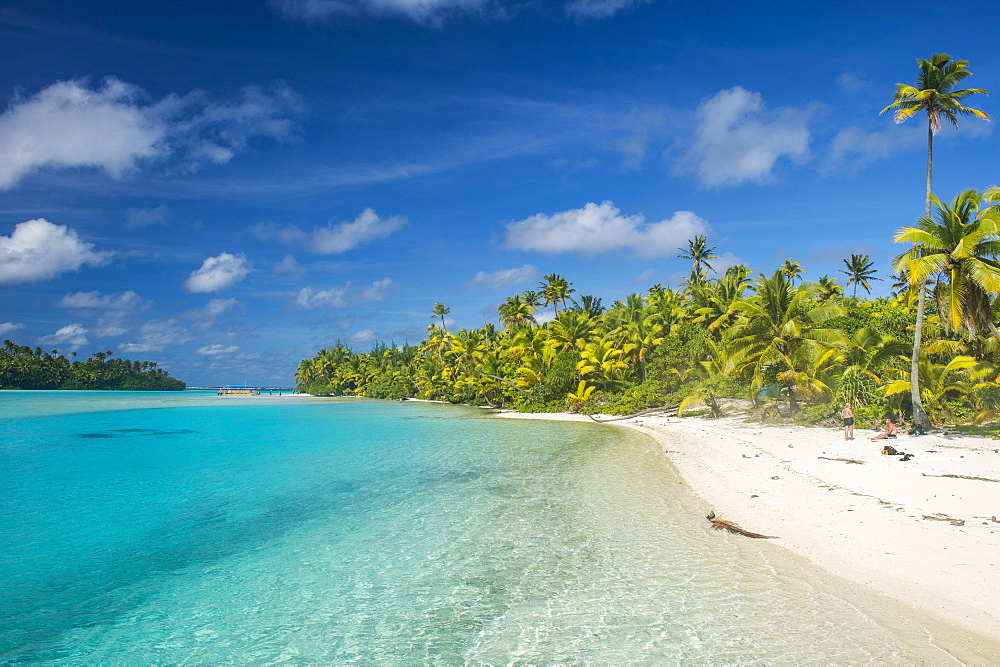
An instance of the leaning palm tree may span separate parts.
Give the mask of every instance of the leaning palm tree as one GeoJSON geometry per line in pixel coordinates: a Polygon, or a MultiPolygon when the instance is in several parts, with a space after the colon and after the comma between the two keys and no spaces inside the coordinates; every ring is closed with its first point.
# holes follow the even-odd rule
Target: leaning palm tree
{"type": "MultiPolygon", "coordinates": [[[[929,218],[931,213],[933,146],[933,137],[940,130],[942,117],[948,120],[957,129],[959,115],[971,115],[989,121],[989,117],[985,112],[963,105],[962,100],[971,95],[988,93],[983,89],[955,89],[959,83],[972,74],[968,69],[968,61],[960,60],[954,62],[948,54],[934,54],[930,60],[917,59],[919,70],[917,81],[913,85],[897,83],[893,102],[879,113],[893,111],[895,123],[901,123],[923,111],[928,117],[928,142],[926,176],[926,195],[925,216],[929,218]]],[[[919,360],[924,313],[925,293],[923,283],[919,283],[918,299],[913,348],[911,356],[911,399],[913,406],[915,427],[925,428],[929,425],[922,403],[919,388],[919,360]]],[[[918,284],[910,280],[911,286],[918,284]]]]}
{"type": "Polygon", "coordinates": [[[853,297],[856,298],[857,286],[861,285],[867,293],[870,293],[870,287],[869,280],[881,281],[881,278],[875,277],[874,262],[871,262],[868,255],[852,254],[849,260],[843,259],[847,269],[839,271],[848,276],[847,287],[854,283],[853,297]]]}

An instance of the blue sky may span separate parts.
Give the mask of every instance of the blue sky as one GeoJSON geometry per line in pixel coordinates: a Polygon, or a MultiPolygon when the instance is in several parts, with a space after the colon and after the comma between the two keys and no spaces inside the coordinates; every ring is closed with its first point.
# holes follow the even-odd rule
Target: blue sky
{"type": "MultiPolygon", "coordinates": [[[[926,124],[921,118],[898,126],[877,111],[889,103],[895,82],[915,80],[915,59],[943,51],[971,63],[967,87],[1000,89],[1000,53],[987,35],[998,14],[994,2],[681,2],[629,0],[262,0],[150,3],[7,0],[0,10],[0,337],[65,353],[111,350],[120,356],[156,361],[189,384],[290,384],[299,361],[338,339],[363,352],[376,340],[417,343],[438,300],[451,308],[449,328],[482,326],[506,296],[536,287],[544,274],[557,273],[608,303],[656,284],[678,285],[689,267],[676,248],[703,232],[722,256],[716,268],[740,262],[768,274],[789,256],[801,262],[808,280],[839,272],[850,253],[870,254],[882,276],[889,271],[892,232],[923,213],[926,124]]],[[[969,118],[958,133],[946,128],[935,142],[935,191],[942,197],[997,184],[998,142],[992,124],[969,118]]],[[[993,99],[980,96],[969,103],[994,115],[993,99]]]]}

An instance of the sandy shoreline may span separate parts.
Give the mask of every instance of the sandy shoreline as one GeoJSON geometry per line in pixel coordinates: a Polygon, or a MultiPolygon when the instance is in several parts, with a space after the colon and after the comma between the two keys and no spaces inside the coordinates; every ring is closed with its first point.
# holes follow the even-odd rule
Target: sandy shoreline
{"type": "MultiPolygon", "coordinates": [[[[755,532],[778,537],[768,542],[806,560],[835,577],[855,585],[852,594],[891,604],[904,621],[919,624],[931,644],[940,644],[960,660],[977,664],[1000,663],[1000,441],[977,437],[934,434],[889,442],[897,449],[915,454],[909,462],[881,454],[881,443],[868,440],[874,431],[858,430],[854,441],[845,441],[842,430],[753,424],[738,418],[707,420],[698,418],[643,417],[610,423],[652,435],[692,491],[717,515],[755,532]]],[[[504,417],[591,421],[580,415],[500,413],[504,417]]],[[[725,539],[750,539],[728,534],[725,539]]]]}

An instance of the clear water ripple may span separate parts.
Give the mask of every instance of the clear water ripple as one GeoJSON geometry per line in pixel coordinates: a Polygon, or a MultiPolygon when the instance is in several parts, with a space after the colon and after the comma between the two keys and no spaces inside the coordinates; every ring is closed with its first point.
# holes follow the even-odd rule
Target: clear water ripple
{"type": "Polygon", "coordinates": [[[771,664],[778,662],[922,663],[935,656],[834,596],[817,588],[801,573],[779,569],[730,538],[710,533],[706,521],[691,510],[673,473],[644,436],[607,426],[489,419],[481,411],[451,406],[347,400],[229,399],[197,394],[168,395],[0,392],[0,661],[87,663],[273,662],[458,663],[688,662],[771,664]]]}

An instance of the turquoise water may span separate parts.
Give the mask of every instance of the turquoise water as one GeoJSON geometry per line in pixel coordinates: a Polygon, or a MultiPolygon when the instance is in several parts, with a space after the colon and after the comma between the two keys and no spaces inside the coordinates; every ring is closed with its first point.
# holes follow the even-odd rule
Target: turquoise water
{"type": "Polygon", "coordinates": [[[790,568],[776,567],[735,537],[712,533],[651,441],[630,431],[594,424],[493,419],[480,410],[453,406],[340,399],[229,397],[191,393],[0,392],[0,660],[13,662],[194,663],[239,662],[510,663],[695,661],[742,664],[927,661],[926,652],[790,568]]]}

